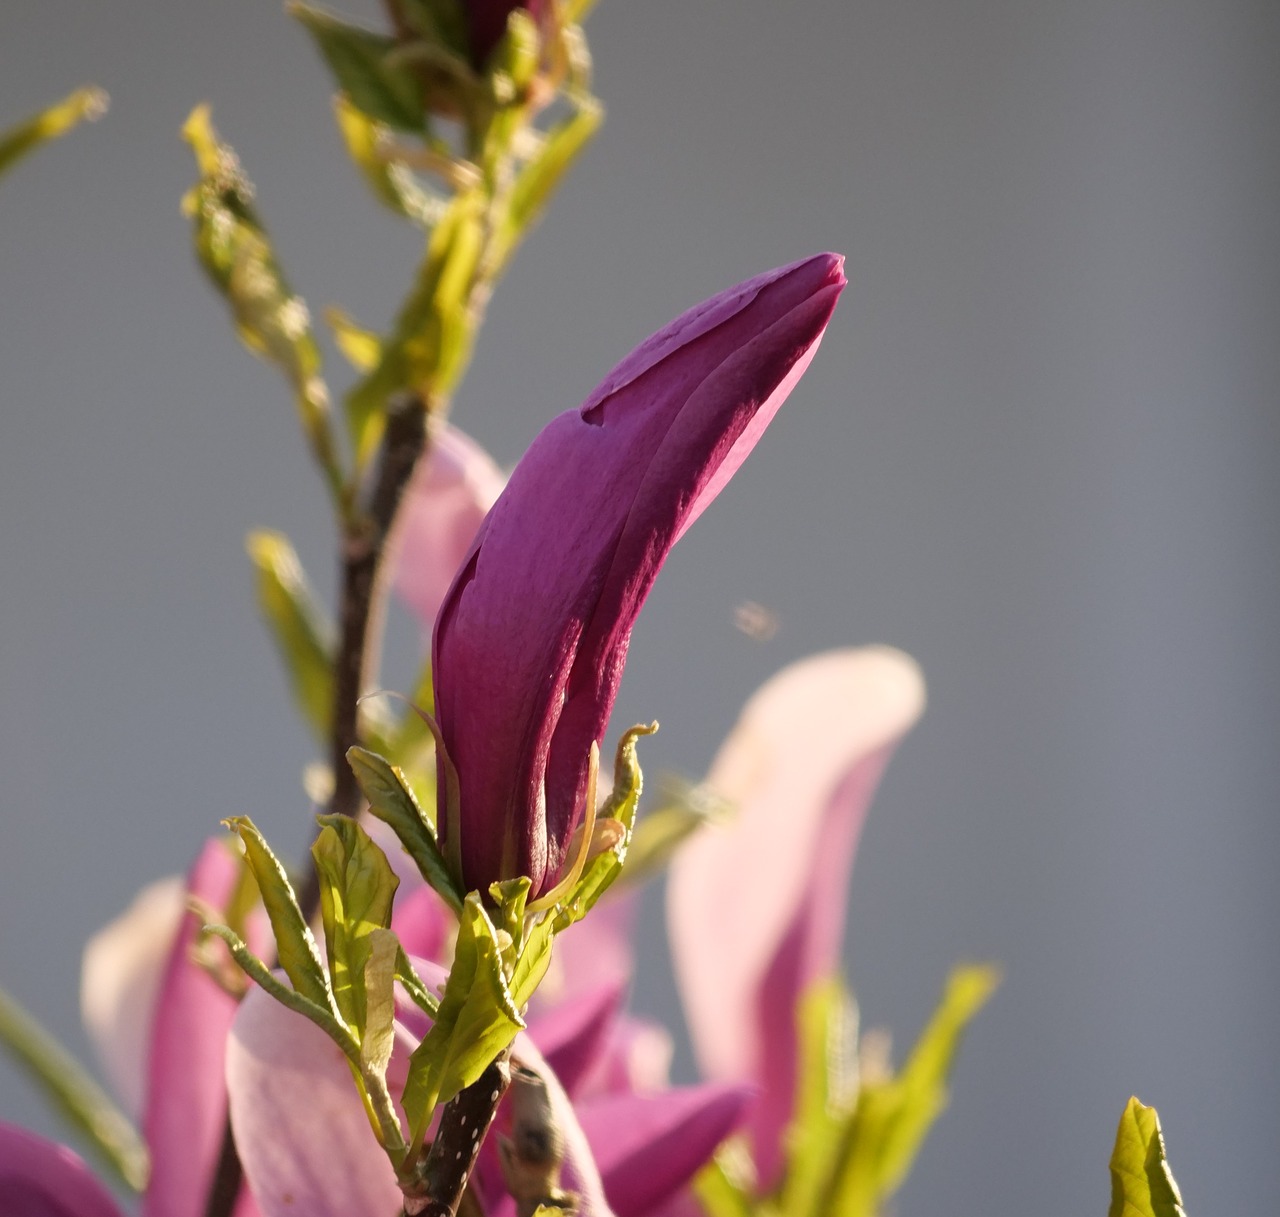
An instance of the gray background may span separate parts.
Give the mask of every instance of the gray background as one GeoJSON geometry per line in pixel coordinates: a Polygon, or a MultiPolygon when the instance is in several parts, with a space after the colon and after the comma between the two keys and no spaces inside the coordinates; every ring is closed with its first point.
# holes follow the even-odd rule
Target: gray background
{"type": "MultiPolygon", "coordinates": [[[[686,306],[752,273],[825,247],[846,251],[851,284],[814,368],[745,471],[670,560],[637,630],[617,723],[661,717],[649,765],[699,775],[748,691],[786,661],[831,644],[890,641],[920,658],[931,688],[930,711],[891,769],[863,839],[852,897],[847,963],[868,1019],[914,1037],[951,962],[966,956],[1002,960],[1008,980],[964,1047],[953,1102],[899,1201],[902,1214],[1102,1214],[1113,1125],[1131,1091],[1159,1106],[1191,1211],[1264,1214],[1280,1208],[1277,915],[1280,502],[1278,159],[1280,5],[1246,2],[895,0],[855,4],[604,0],[589,23],[607,126],[500,291],[454,417],[509,463],[551,414],[577,402],[635,342],[686,306]],[[782,629],[763,645],[734,631],[733,607],[746,598],[770,607],[782,629]]],[[[221,815],[250,811],[277,841],[301,849],[308,830],[297,774],[311,756],[254,613],[243,533],[264,524],[290,532],[318,582],[330,583],[326,510],[275,374],[242,351],[191,259],[178,201],[193,173],[177,128],[199,99],[244,157],[285,264],[314,309],[336,300],[369,323],[385,325],[416,253],[415,237],[366,196],[331,127],[328,80],[304,35],[272,3],[10,0],[0,21],[0,115],[13,120],[88,79],[111,89],[113,110],[0,183],[0,791],[0,979],[76,1048],[79,945],[148,879],[180,868],[221,815]]],[[[676,1017],[654,898],[636,1005],[676,1017]]],[[[31,1089],[0,1064],[0,1117],[55,1128],[31,1089]]],[[[409,648],[401,637],[386,683],[409,685],[409,648]]]]}

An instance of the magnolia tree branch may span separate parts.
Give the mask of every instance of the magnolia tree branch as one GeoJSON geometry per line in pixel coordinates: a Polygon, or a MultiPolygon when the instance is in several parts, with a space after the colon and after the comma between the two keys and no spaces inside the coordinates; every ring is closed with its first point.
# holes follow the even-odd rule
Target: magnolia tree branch
{"type": "Polygon", "coordinates": [[[470,1175],[501,1098],[511,1084],[510,1047],[489,1066],[475,1083],[458,1093],[443,1109],[437,1134],[417,1172],[421,1184],[411,1194],[407,1193],[403,1210],[404,1217],[457,1217],[470,1175]]]}
{"type": "MultiPolygon", "coordinates": [[[[376,665],[381,645],[386,578],[382,558],[406,487],[427,446],[426,405],[418,395],[405,393],[389,401],[378,469],[363,510],[356,510],[343,528],[340,597],[340,636],[334,671],[334,702],[329,752],[334,782],[328,812],[353,816],[360,810],[361,795],[345,753],[359,741],[359,700],[376,665]]],[[[205,1217],[230,1217],[242,1188],[243,1172],[228,1118],[205,1209],[205,1217]]],[[[298,896],[305,920],[312,921],[319,907],[319,882],[313,865],[298,896]]]]}

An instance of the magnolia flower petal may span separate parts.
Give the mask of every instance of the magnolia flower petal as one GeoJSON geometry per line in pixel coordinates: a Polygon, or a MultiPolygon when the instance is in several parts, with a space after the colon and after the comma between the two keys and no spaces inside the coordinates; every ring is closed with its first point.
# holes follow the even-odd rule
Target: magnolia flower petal
{"type": "MultiPolygon", "coordinates": [[[[528,874],[536,896],[554,884],[585,797],[590,744],[602,741],[619,684],[634,621],[670,548],[743,460],[812,357],[844,283],[840,258],[826,253],[755,278],[683,315],[626,359],[579,409],[560,415],[537,437],[489,514],[441,609],[432,642],[438,720],[460,790],[459,825],[442,818],[442,840],[457,831],[464,887],[485,890],[493,880],[528,874]]],[[[451,775],[441,758],[440,789],[449,789],[451,775]]]]}
{"type": "Polygon", "coordinates": [[[13,1125],[0,1122],[0,1213],[5,1217],[123,1217],[110,1193],[73,1151],[13,1125]]]}
{"type": "Polygon", "coordinates": [[[408,486],[390,546],[395,591],[421,622],[426,632],[433,625],[446,591],[470,549],[479,526],[505,485],[504,475],[489,455],[465,434],[446,424],[432,430],[426,461],[421,461],[408,486]]]}
{"type": "Polygon", "coordinates": [[[146,1086],[146,1065],[153,1017],[165,968],[184,912],[184,883],[174,876],[149,885],[140,892],[126,911],[90,938],[83,953],[81,980],[81,1017],[105,1074],[128,1113],[136,1120],[143,1111],[146,1086]]]}
{"type": "Polygon", "coordinates": [[[235,1018],[227,1048],[226,1075],[232,1124],[245,1175],[263,1217],[396,1217],[402,1200],[392,1168],[373,1135],[343,1053],[318,1027],[255,988],[249,993],[235,1018]]]}
{"type": "Polygon", "coordinates": [[[604,1183],[605,1192],[619,1217],[645,1217],[680,1192],[712,1155],[719,1144],[741,1124],[753,1092],[747,1087],[712,1084],[671,1090],[649,1096],[614,1095],[581,1103],[579,1113],[604,1183]]]}
{"type": "Polygon", "coordinates": [[[624,983],[605,985],[574,998],[529,1021],[528,1033],[567,1093],[576,1098],[582,1083],[601,1065],[624,995],[624,983]]]}
{"type": "Polygon", "coordinates": [[[707,1077],[760,1082],[766,1089],[760,1106],[771,1132],[757,1137],[757,1155],[773,1156],[792,1100],[795,1047],[794,1010],[799,993],[813,980],[836,969],[845,914],[848,878],[865,810],[889,755],[923,710],[924,687],[918,668],[907,656],[884,647],[830,652],[804,660],[780,672],[753,696],[715,760],[706,785],[737,808],[729,823],[708,827],[675,856],[668,884],[668,919],[678,981],[698,1059],[707,1077]]]}
{"type": "MultiPolygon", "coordinates": [[[[186,913],[170,951],[153,1020],[148,1065],[148,1089],[143,1129],[151,1153],[151,1172],[141,1217],[201,1217],[222,1144],[227,1113],[223,1071],[227,1035],[237,1004],[192,958],[191,952],[202,925],[195,913],[186,913]]],[[[228,901],[239,873],[239,862],[223,838],[208,841],[188,875],[187,887],[191,894],[216,908],[228,901]]]]}
{"type": "Polygon", "coordinates": [[[634,927],[638,910],[638,893],[630,890],[615,895],[616,887],[591,910],[590,915],[574,925],[569,931],[557,937],[550,966],[535,996],[535,1010],[570,1001],[606,987],[625,988],[632,976],[634,927]]]}
{"type": "Polygon", "coordinates": [[[662,1090],[670,1086],[670,1068],[674,1053],[674,1043],[668,1030],[656,1022],[624,1015],[614,1022],[601,1066],[584,1083],[583,1094],[627,1092],[641,1094],[662,1090]]]}

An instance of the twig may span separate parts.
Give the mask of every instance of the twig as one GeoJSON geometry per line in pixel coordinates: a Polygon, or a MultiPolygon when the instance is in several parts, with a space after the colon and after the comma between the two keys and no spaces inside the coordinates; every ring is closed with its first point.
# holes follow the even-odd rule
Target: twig
{"type": "Polygon", "coordinates": [[[510,1047],[481,1074],[477,1081],[457,1094],[443,1109],[437,1134],[425,1159],[419,1167],[420,1188],[404,1200],[404,1217],[456,1217],[481,1146],[503,1095],[511,1083],[510,1047]]]}

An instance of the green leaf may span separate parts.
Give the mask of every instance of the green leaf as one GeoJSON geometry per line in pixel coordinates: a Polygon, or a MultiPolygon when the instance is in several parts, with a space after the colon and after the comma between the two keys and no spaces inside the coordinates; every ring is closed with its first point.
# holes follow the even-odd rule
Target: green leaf
{"type": "Polygon", "coordinates": [[[94,121],[106,112],[108,97],[104,91],[94,86],[86,86],[77,90],[59,102],[24,121],[0,133],[0,174],[7,172],[16,162],[43,144],[68,132],[82,121],[94,121]]]}
{"type": "Polygon", "coordinates": [[[695,1175],[692,1188],[707,1217],[754,1217],[752,1199],[748,1191],[728,1168],[724,1153],[720,1152],[695,1175]]]}
{"type": "Polygon", "coordinates": [[[399,981],[410,999],[430,1018],[434,1020],[438,1014],[439,1001],[426,987],[413,966],[407,954],[400,948],[396,956],[395,969],[395,979],[399,981]]]}
{"type": "Polygon", "coordinates": [[[257,570],[257,591],[259,606],[288,675],[297,707],[318,742],[325,743],[331,730],[335,633],[310,587],[294,550],[287,538],[278,532],[257,531],[250,533],[245,546],[257,570]]]}
{"type": "Polygon", "coordinates": [[[363,468],[380,440],[387,401],[398,392],[411,391],[428,403],[449,392],[464,368],[476,325],[473,296],[478,259],[484,243],[485,196],[479,188],[456,193],[432,231],[415,283],[401,308],[390,339],[384,345],[378,366],[353,388],[347,399],[348,423],[359,466],[363,468]]]}
{"type": "Polygon", "coordinates": [[[310,32],[341,89],[347,93],[352,103],[371,118],[403,131],[421,133],[427,128],[421,87],[413,71],[394,55],[399,47],[395,39],[352,25],[318,9],[294,1],[287,8],[310,32]]]}
{"type": "Polygon", "coordinates": [[[275,939],[280,964],[297,993],[314,1005],[338,1015],[339,1011],[329,986],[316,942],[300,911],[294,891],[285,871],[249,817],[232,817],[222,822],[238,834],[245,847],[247,860],[257,882],[275,939]]]}
{"type": "Polygon", "coordinates": [[[196,257],[217,289],[227,299],[238,335],[251,351],[280,367],[292,387],[303,430],[335,493],[341,490],[342,479],[328,426],[329,393],[321,373],[321,360],[305,302],[291,291],[253,203],[253,188],[231,147],[220,140],[211,122],[208,105],[196,106],[184,125],[182,134],[194,151],[200,179],[183,199],[183,212],[193,219],[196,257]]]}
{"type": "Polygon", "coordinates": [[[361,1058],[366,1068],[384,1079],[394,1044],[394,984],[398,958],[403,953],[397,938],[389,929],[373,929],[367,937],[368,947],[363,976],[366,1010],[365,1026],[361,1041],[361,1058]]]}
{"type": "Polygon", "coordinates": [[[1112,1195],[1108,1217],[1186,1217],[1180,1192],[1167,1161],[1163,1136],[1156,1109],[1144,1106],[1136,1097],[1131,1097],[1121,1118],[1110,1163],[1112,1195]]]}
{"type": "Polygon", "coordinates": [[[136,1128],[80,1063],[7,993],[0,989],[0,1042],[24,1070],[43,1088],[50,1101],[88,1141],[100,1159],[127,1187],[140,1192],[146,1187],[149,1165],[147,1147],[136,1128]]]}
{"type": "Polygon", "coordinates": [[[497,254],[495,259],[498,265],[504,265],[523,238],[538,220],[567,173],[601,125],[604,109],[593,99],[582,99],[577,110],[548,133],[540,150],[521,170],[514,183],[496,236],[497,254]]]}
{"type": "Polygon", "coordinates": [[[336,344],[353,368],[361,372],[367,372],[376,366],[381,356],[381,342],[376,334],[360,326],[346,313],[334,305],[325,310],[325,318],[332,330],[336,344]]]}
{"type": "Polygon", "coordinates": [[[410,1145],[419,1146],[436,1106],[447,1101],[476,1080],[525,1025],[506,983],[497,933],[481,903],[479,893],[469,893],[463,907],[453,963],[434,1024],[411,1057],[402,1103],[411,1128],[410,1145]]]}
{"type": "Polygon", "coordinates": [[[340,93],[334,98],[335,115],[349,155],[375,196],[389,208],[422,227],[427,227],[439,208],[438,201],[422,188],[406,164],[390,159],[387,154],[390,133],[387,125],[375,120],[340,93]]]}
{"type": "Polygon", "coordinates": [[[440,46],[452,53],[465,58],[469,55],[469,42],[464,8],[457,0],[401,0],[399,7],[408,25],[426,41],[440,46]]]}
{"type": "MultiPolygon", "coordinates": [[[[321,907],[329,965],[329,980],[339,1012],[363,1045],[368,1015],[364,979],[374,931],[388,929],[398,880],[384,854],[354,819],[339,814],[316,817],[322,827],[312,847],[320,887],[321,907]]],[[[394,967],[394,952],[385,961],[388,987],[394,967]]]]}
{"type": "Polygon", "coordinates": [[[844,1217],[873,1217],[904,1179],[930,1127],[947,1104],[946,1080],[965,1028],[999,983],[999,972],[991,966],[973,965],[955,968],[948,980],[939,1006],[923,1032],[898,1077],[879,1081],[863,1077],[855,1109],[848,1125],[830,1203],[821,1202],[814,1212],[839,1212],[844,1217]]]}
{"type": "Polygon", "coordinates": [[[787,1162],[781,1211],[798,1215],[819,1213],[822,1197],[836,1167],[842,1139],[857,1100],[857,1008],[849,991],[837,977],[817,981],[802,994],[797,1010],[799,1053],[798,1087],[794,1114],[786,1135],[787,1162]]]}
{"type": "Polygon", "coordinates": [[[391,827],[425,879],[456,913],[462,909],[463,895],[451,874],[439,846],[435,829],[417,801],[401,770],[377,754],[354,745],[346,754],[357,781],[370,806],[371,813],[391,827]]]}
{"type": "Polygon", "coordinates": [[[267,964],[252,953],[242,939],[226,925],[209,924],[204,927],[205,932],[223,940],[240,968],[269,995],[283,1005],[307,1018],[327,1034],[353,1062],[359,1060],[360,1047],[352,1033],[335,1012],[330,1001],[322,1005],[309,999],[279,980],[267,964]]]}

